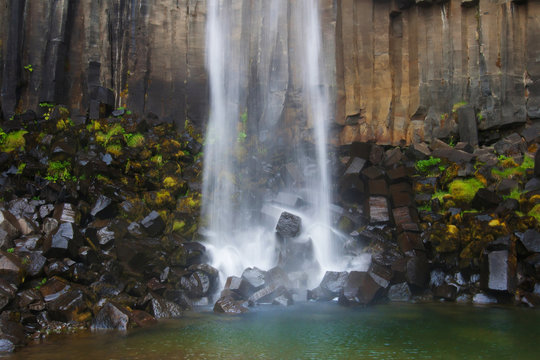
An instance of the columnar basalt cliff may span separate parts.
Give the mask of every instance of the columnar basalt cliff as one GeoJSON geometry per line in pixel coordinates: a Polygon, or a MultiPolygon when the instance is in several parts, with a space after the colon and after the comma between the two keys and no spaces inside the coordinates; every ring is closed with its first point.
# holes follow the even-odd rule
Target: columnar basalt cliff
{"type": "MultiPolygon", "coordinates": [[[[536,1],[484,0],[321,0],[324,50],[328,73],[326,86],[334,95],[335,142],[341,144],[372,140],[385,144],[445,138],[457,133],[457,107],[465,103],[472,105],[479,130],[487,130],[540,117],[540,3],[536,1]]],[[[74,120],[98,117],[105,107],[126,106],[134,112],[182,125],[187,117],[198,125],[206,122],[208,110],[207,74],[205,68],[205,38],[206,0],[170,0],[155,2],[140,0],[71,1],[67,0],[44,1],[0,0],[0,24],[1,104],[4,121],[28,109],[39,110],[39,102],[62,103],[71,109],[74,120]]],[[[275,128],[303,128],[297,97],[301,83],[291,68],[298,41],[287,28],[296,26],[289,15],[294,2],[280,9],[278,37],[270,39],[261,30],[266,2],[257,0],[238,0],[235,9],[243,14],[244,22],[235,32],[247,55],[245,68],[238,70],[245,80],[243,87],[246,109],[266,109],[256,115],[258,121],[280,121],[288,125],[275,128]],[[271,120],[269,113],[279,115],[271,120]]],[[[289,135],[302,138],[302,130],[289,135]]]]}

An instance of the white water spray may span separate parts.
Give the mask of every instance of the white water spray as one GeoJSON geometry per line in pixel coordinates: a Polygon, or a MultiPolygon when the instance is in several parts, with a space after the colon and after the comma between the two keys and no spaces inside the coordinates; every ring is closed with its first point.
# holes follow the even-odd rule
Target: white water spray
{"type": "Polygon", "coordinates": [[[338,259],[331,228],[330,209],[331,188],[328,174],[327,137],[330,108],[329,91],[323,70],[322,39],[318,0],[302,0],[291,2],[280,0],[260,3],[263,19],[261,32],[264,36],[262,46],[276,46],[274,53],[263,48],[252,59],[240,35],[254,23],[243,17],[242,1],[208,0],[208,10],[206,44],[207,63],[210,85],[210,115],[206,137],[203,194],[203,217],[207,223],[205,228],[212,265],[219,269],[222,280],[231,275],[239,276],[245,268],[256,266],[266,271],[277,264],[274,228],[281,211],[286,210],[301,216],[303,223],[301,238],[312,240],[314,253],[319,266],[317,274],[309,273],[309,286],[316,285],[326,270],[342,270],[344,266],[338,259]],[[246,136],[264,135],[266,142],[277,144],[277,139],[271,139],[281,118],[281,111],[276,111],[284,102],[283,80],[292,77],[301,78],[300,95],[304,119],[314,146],[295,145],[295,161],[303,177],[302,184],[279,189],[299,195],[310,205],[306,210],[280,203],[276,192],[262,199],[259,208],[254,209],[254,200],[243,186],[242,179],[245,165],[237,159],[247,146],[240,134],[247,131],[245,118],[248,114],[250,119],[260,119],[257,132],[246,136]],[[255,61],[260,67],[257,71],[267,77],[268,93],[258,95],[267,103],[263,106],[252,106],[246,116],[245,94],[249,80],[246,69],[255,61]],[[291,36],[280,36],[279,31],[284,31],[280,25],[290,23],[288,31],[298,39],[294,57],[283,51],[286,45],[274,45],[291,36]],[[263,206],[266,217],[270,214],[274,222],[269,225],[250,215],[255,211],[260,211],[263,206]],[[292,74],[282,73],[286,69],[300,73],[292,74]]]}

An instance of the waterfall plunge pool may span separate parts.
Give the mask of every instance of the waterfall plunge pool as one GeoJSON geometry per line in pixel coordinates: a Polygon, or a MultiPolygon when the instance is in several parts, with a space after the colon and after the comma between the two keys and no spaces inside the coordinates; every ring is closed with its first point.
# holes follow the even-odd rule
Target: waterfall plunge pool
{"type": "Polygon", "coordinates": [[[258,306],[249,313],[239,316],[216,315],[209,310],[187,313],[183,319],[162,321],[154,327],[124,332],[88,332],[71,336],[51,337],[43,344],[25,347],[7,359],[257,359],[537,359],[540,348],[540,312],[528,309],[508,307],[478,307],[454,304],[392,304],[361,308],[343,308],[334,303],[304,303],[285,308],[270,306],[258,306]]]}

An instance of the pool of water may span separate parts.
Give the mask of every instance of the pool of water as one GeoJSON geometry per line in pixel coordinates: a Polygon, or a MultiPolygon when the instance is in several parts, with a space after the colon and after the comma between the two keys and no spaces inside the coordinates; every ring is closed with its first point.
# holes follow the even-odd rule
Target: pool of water
{"type": "Polygon", "coordinates": [[[7,359],[265,359],[538,359],[540,352],[540,312],[522,308],[461,306],[453,304],[432,304],[428,305],[402,304],[383,305],[365,308],[344,308],[334,304],[305,303],[286,308],[260,306],[253,312],[239,316],[214,315],[210,310],[190,314],[181,320],[163,321],[149,329],[138,329],[123,333],[117,332],[98,332],[52,338],[43,344],[28,346],[7,359]]]}

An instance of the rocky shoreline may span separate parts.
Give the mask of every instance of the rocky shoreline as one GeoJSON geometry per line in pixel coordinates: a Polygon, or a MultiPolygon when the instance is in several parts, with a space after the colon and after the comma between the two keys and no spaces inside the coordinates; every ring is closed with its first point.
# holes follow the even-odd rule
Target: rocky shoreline
{"type": "MultiPolygon", "coordinates": [[[[0,352],[9,352],[31,341],[38,342],[50,333],[66,333],[88,329],[125,329],[153,324],[157,319],[178,317],[193,306],[213,304],[212,294],[218,292],[218,271],[206,264],[204,241],[198,232],[202,162],[202,138],[188,122],[182,132],[150,115],[140,119],[124,109],[116,109],[109,118],[77,124],[71,120],[66,108],[46,104],[40,117],[30,111],[2,123],[0,165],[0,352]]],[[[370,143],[356,143],[336,150],[340,161],[335,165],[336,203],[332,210],[336,228],[344,234],[343,250],[346,257],[370,256],[371,262],[368,271],[328,272],[319,286],[306,293],[296,292],[297,282],[291,275],[291,266],[283,256],[277,267],[269,270],[247,269],[241,276],[229,278],[214,308],[218,312],[239,313],[258,303],[291,304],[295,299],[326,301],[336,298],[344,305],[365,305],[387,301],[455,301],[473,303],[509,303],[533,307],[540,306],[540,190],[539,129],[532,124],[475,147],[466,142],[451,146],[441,141],[400,147],[385,147],[370,143]]],[[[282,213],[277,229],[278,238],[294,244],[300,220],[282,213]]],[[[271,189],[270,183],[287,178],[287,163],[278,158],[274,163],[260,164],[273,170],[257,185],[271,189]]],[[[292,249],[282,246],[282,251],[309,253],[309,244],[292,249]]]]}

